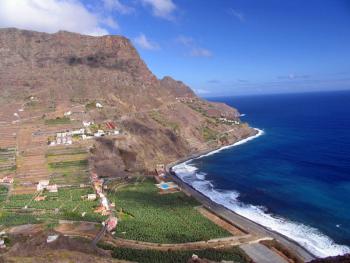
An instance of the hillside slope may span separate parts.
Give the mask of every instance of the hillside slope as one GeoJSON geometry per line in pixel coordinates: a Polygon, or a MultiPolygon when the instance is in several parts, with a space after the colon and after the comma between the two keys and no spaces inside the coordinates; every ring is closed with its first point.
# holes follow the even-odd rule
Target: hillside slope
{"type": "Polygon", "coordinates": [[[84,121],[92,121],[102,123],[107,120],[115,122],[124,132],[123,138],[104,138],[96,141],[90,164],[93,169],[101,170],[106,176],[123,175],[139,171],[153,170],[156,163],[166,163],[199,151],[210,149],[237,141],[256,133],[248,125],[240,122],[238,111],[224,104],[208,102],[196,96],[191,89],[184,84],[169,77],[158,80],[147,67],[129,40],[121,36],[109,36],[95,37],[60,31],[54,34],[41,33],[10,28],[11,29],[0,29],[0,122],[9,123],[16,121],[40,123],[51,118],[62,117],[64,112],[80,109],[73,120],[78,124],[84,121]],[[97,102],[103,104],[103,108],[88,107],[97,102]]]}

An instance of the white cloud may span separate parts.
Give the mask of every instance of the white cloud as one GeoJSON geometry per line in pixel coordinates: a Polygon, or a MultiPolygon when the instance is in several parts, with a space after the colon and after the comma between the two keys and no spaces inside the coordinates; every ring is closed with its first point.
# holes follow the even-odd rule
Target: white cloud
{"type": "Polygon", "coordinates": [[[131,7],[124,4],[119,1],[121,0],[102,0],[105,8],[106,9],[110,11],[115,10],[123,14],[128,14],[134,11],[135,10],[131,7]]]}
{"type": "Polygon", "coordinates": [[[193,38],[189,37],[187,37],[182,35],[178,37],[177,36],[176,41],[183,45],[187,46],[191,46],[194,45],[194,41],[195,42],[193,38]]]}
{"type": "Polygon", "coordinates": [[[192,49],[190,55],[194,57],[212,57],[212,53],[208,50],[204,48],[196,47],[192,49]]]}
{"type": "Polygon", "coordinates": [[[189,50],[188,53],[190,56],[195,57],[212,57],[213,55],[211,51],[205,48],[201,47],[197,45],[195,40],[191,37],[181,35],[176,38],[176,42],[184,46],[189,50]]]}
{"type": "Polygon", "coordinates": [[[152,11],[154,15],[159,17],[171,20],[173,19],[173,12],[175,11],[176,7],[172,0],[141,0],[144,4],[149,5],[152,7],[152,11]]]}
{"type": "Polygon", "coordinates": [[[118,24],[111,18],[104,18],[90,11],[81,3],[77,0],[0,0],[0,27],[15,27],[23,29],[34,30],[52,33],[56,32],[60,30],[64,30],[91,35],[105,35],[109,33],[104,26],[110,26],[115,28],[118,24]]]}
{"type": "Polygon", "coordinates": [[[149,40],[145,35],[141,33],[139,36],[134,39],[134,41],[137,45],[143,49],[150,50],[155,50],[159,49],[159,45],[158,44],[154,42],[149,40]]]}
{"type": "Polygon", "coordinates": [[[232,8],[231,7],[228,11],[228,13],[236,18],[241,22],[245,22],[245,15],[241,12],[232,8]]]}

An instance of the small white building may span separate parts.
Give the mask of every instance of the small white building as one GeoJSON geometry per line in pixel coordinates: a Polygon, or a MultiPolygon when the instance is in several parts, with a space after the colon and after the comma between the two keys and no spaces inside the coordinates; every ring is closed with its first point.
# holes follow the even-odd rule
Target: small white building
{"type": "Polygon", "coordinates": [[[37,191],[41,191],[45,189],[46,189],[49,184],[49,180],[40,180],[38,184],[37,185],[37,191]]]}
{"type": "Polygon", "coordinates": [[[92,120],[91,122],[87,121],[83,121],[83,126],[85,127],[89,127],[89,126],[94,124],[94,123],[92,120]]]}
{"type": "Polygon", "coordinates": [[[96,103],[96,108],[103,108],[103,105],[101,103],[97,102],[96,103]]]}
{"type": "Polygon", "coordinates": [[[68,111],[64,113],[64,117],[65,115],[66,117],[71,115],[73,113],[70,111],[68,111]]]}
{"type": "Polygon", "coordinates": [[[95,133],[94,134],[95,137],[100,137],[105,135],[105,132],[103,130],[99,130],[95,133]]]}
{"type": "Polygon", "coordinates": [[[57,184],[53,184],[55,185],[48,185],[46,188],[49,192],[56,193],[58,192],[58,188],[57,184]]]}
{"type": "Polygon", "coordinates": [[[73,135],[80,135],[85,134],[85,129],[83,128],[80,129],[71,131],[70,134],[73,135]]]}
{"type": "Polygon", "coordinates": [[[93,201],[96,200],[97,197],[96,194],[88,194],[87,198],[89,201],[93,201]]]}

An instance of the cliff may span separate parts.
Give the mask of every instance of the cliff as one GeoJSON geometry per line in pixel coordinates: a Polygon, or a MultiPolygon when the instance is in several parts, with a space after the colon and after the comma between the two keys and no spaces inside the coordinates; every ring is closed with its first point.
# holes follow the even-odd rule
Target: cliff
{"type": "Polygon", "coordinates": [[[123,175],[139,171],[152,170],[157,163],[166,163],[198,151],[213,148],[236,141],[251,135],[256,132],[246,124],[240,123],[238,111],[222,103],[211,103],[200,98],[186,85],[169,77],[158,80],[148,68],[128,39],[121,36],[109,36],[95,37],[60,31],[54,34],[49,34],[10,28],[0,30],[0,121],[13,121],[13,111],[22,107],[21,117],[29,119],[41,115],[41,120],[63,116],[64,112],[76,108],[82,109],[82,115],[75,118],[75,121],[92,120],[96,123],[102,123],[107,120],[114,121],[124,132],[124,138],[106,138],[96,141],[91,160],[92,169],[102,170],[106,176],[123,175]],[[101,110],[89,106],[98,101],[104,106],[101,110]]]}

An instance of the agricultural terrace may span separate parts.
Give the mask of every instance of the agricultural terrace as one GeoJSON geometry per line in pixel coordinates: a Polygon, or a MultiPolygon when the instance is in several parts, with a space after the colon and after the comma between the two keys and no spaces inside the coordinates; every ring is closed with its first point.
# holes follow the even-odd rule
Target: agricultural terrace
{"type": "Polygon", "coordinates": [[[122,260],[126,260],[134,262],[147,263],[180,263],[187,262],[189,258],[191,258],[193,254],[197,255],[201,258],[203,258],[217,262],[227,261],[240,263],[241,262],[252,262],[243,251],[237,247],[221,250],[209,249],[190,251],[168,251],[146,250],[141,250],[126,248],[119,248],[113,247],[106,245],[100,245],[101,248],[107,249],[112,251],[112,257],[122,260]]]}
{"type": "Polygon", "coordinates": [[[195,200],[187,196],[181,192],[163,195],[159,194],[154,181],[150,179],[142,181],[137,181],[124,186],[109,186],[109,190],[108,197],[111,202],[115,202],[117,215],[120,220],[115,235],[122,238],[159,243],[178,243],[198,241],[230,236],[231,234],[213,223],[198,212],[195,207],[199,205],[195,200]]]}
{"type": "Polygon", "coordinates": [[[100,222],[107,218],[93,212],[98,205],[98,201],[94,201],[82,200],[81,197],[93,192],[93,188],[64,188],[66,189],[61,189],[56,193],[44,192],[39,196],[45,196],[45,200],[39,201],[34,201],[38,194],[32,194],[13,195],[9,196],[7,200],[3,198],[0,199],[0,225],[4,225],[8,226],[32,223],[57,223],[59,219],[63,219],[77,221],[83,221],[100,222]]]}
{"type": "Polygon", "coordinates": [[[16,162],[15,158],[16,152],[15,148],[0,148],[0,175],[6,175],[6,174],[15,172],[16,168],[16,162]]]}
{"type": "Polygon", "coordinates": [[[50,174],[50,184],[67,185],[73,185],[78,186],[81,184],[89,184],[88,161],[88,153],[86,148],[80,147],[53,147],[48,150],[46,154],[47,161],[50,174]]]}

